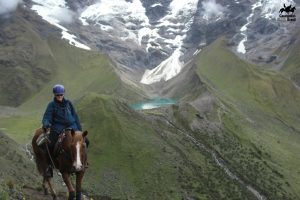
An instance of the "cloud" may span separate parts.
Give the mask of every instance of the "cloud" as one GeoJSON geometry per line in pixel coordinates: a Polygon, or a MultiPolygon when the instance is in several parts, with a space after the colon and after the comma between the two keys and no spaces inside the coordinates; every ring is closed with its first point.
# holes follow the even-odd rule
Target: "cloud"
{"type": "Polygon", "coordinates": [[[204,10],[203,18],[208,20],[209,19],[222,16],[224,11],[227,10],[220,4],[216,3],[216,2],[217,1],[213,0],[202,1],[202,6],[204,10]]]}
{"type": "Polygon", "coordinates": [[[74,16],[75,18],[76,13],[72,11],[67,8],[56,7],[52,12],[52,14],[54,17],[55,18],[61,22],[65,23],[69,23],[73,22],[74,16]]]}
{"type": "Polygon", "coordinates": [[[18,4],[22,2],[22,0],[0,0],[0,15],[6,14],[10,12],[15,10],[17,8],[18,4]]]}

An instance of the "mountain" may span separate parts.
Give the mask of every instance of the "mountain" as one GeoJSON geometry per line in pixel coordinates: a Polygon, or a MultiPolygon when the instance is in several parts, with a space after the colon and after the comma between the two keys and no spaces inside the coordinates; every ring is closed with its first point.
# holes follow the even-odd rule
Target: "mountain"
{"type": "Polygon", "coordinates": [[[298,66],[299,61],[299,57],[297,53],[298,51],[299,53],[299,34],[294,38],[295,42],[295,43],[288,53],[289,57],[288,58],[285,62],[281,70],[295,85],[298,89],[300,85],[299,72],[299,64],[298,66]]]}
{"type": "Polygon", "coordinates": [[[1,22],[1,34],[0,45],[1,47],[0,62],[1,67],[0,72],[1,76],[0,85],[1,94],[10,94],[8,95],[1,95],[0,102],[3,105],[16,106],[21,104],[26,99],[37,91],[43,86],[44,82],[48,82],[51,78],[55,69],[55,62],[52,57],[44,38],[51,32],[51,27],[42,33],[38,30],[46,26],[45,22],[41,21],[37,24],[33,23],[36,16],[29,13],[16,12],[14,15],[8,18],[2,17],[0,18],[1,22]]]}
{"type": "MultiPolygon", "coordinates": [[[[8,95],[1,95],[0,100],[1,105],[14,106],[19,106],[34,95],[39,94],[39,98],[48,99],[49,97],[48,92],[40,93],[45,86],[54,84],[54,82],[60,80],[68,86],[68,82],[76,79],[77,84],[71,85],[68,93],[75,96],[81,95],[82,89],[76,89],[80,84],[83,87],[90,87],[92,91],[114,90],[121,82],[120,78],[116,75],[112,66],[116,64],[106,55],[95,52],[86,52],[80,51],[76,48],[72,48],[65,42],[60,40],[60,33],[58,29],[46,23],[34,13],[27,9],[23,8],[16,11],[13,15],[8,18],[0,18],[2,20],[1,27],[1,44],[0,72],[1,76],[0,87],[1,94],[10,94],[8,95]],[[96,74],[100,76],[106,76],[107,81],[103,84],[99,85],[96,74]],[[102,63],[100,67],[95,64],[102,63]],[[91,78],[91,74],[96,75],[91,78]]],[[[120,89],[116,93],[121,94],[125,89],[120,89]]]]}
{"type": "Polygon", "coordinates": [[[46,1],[34,0],[30,8],[37,12],[43,18],[61,29],[63,38],[77,37],[78,41],[69,40],[78,46],[77,42],[84,44],[93,49],[103,51],[108,54],[119,63],[118,69],[126,74],[131,80],[145,84],[151,84],[162,80],[166,81],[177,75],[190,59],[204,46],[208,45],[221,36],[226,36],[230,39],[233,51],[237,52],[239,56],[257,64],[270,68],[280,68],[287,57],[280,53],[289,49],[295,35],[299,29],[299,22],[289,22],[284,18],[279,17],[279,11],[283,4],[294,5],[299,2],[288,0],[280,2],[271,0],[262,0],[256,1],[242,0],[217,2],[213,0],[190,0],[182,2],[178,0],[160,1],[161,0],[149,1],[132,0],[126,1],[121,0],[115,1],[46,1]]]}
{"type": "MultiPolygon", "coordinates": [[[[141,1],[137,0],[113,1],[26,0],[16,10],[1,16],[0,61],[0,126],[3,133],[3,150],[10,152],[25,146],[30,142],[33,132],[39,126],[46,105],[52,98],[51,89],[54,84],[61,83],[67,87],[66,97],[73,101],[84,128],[88,130],[91,143],[88,153],[90,165],[84,178],[83,192],[94,199],[288,199],[300,199],[299,158],[299,100],[299,32],[298,21],[290,22],[278,18],[278,10],[283,2],[271,1],[189,1],[141,1]],[[146,110],[133,110],[130,103],[141,102],[156,97],[174,99],[175,105],[146,110]]],[[[17,150],[12,158],[5,156],[2,163],[7,163],[0,180],[15,180],[13,174],[24,173],[24,179],[18,179],[18,193],[32,199],[48,198],[42,196],[33,167],[33,162],[24,157],[24,152],[17,150]],[[27,165],[22,167],[18,165],[20,160],[27,165]]],[[[0,187],[0,194],[15,199],[15,193],[8,192],[12,181],[4,181],[0,187]]],[[[62,193],[66,190],[61,185],[55,184],[62,193]]],[[[284,1],[288,5],[296,2],[284,1]]]]}

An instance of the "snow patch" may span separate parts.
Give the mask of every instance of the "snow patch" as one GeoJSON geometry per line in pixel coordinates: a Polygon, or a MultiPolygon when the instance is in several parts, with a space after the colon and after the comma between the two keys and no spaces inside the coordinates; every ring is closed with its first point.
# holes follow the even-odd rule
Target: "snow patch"
{"type": "Polygon", "coordinates": [[[241,40],[239,44],[238,43],[237,51],[243,54],[247,53],[246,52],[246,49],[244,44],[247,40],[247,36],[245,35],[244,34],[245,37],[241,40]]]}
{"type": "Polygon", "coordinates": [[[246,30],[247,32],[247,27],[251,22],[252,24],[252,18],[254,15],[255,9],[262,6],[262,0],[261,0],[257,2],[251,6],[251,10],[252,10],[251,14],[247,17],[247,22],[246,24],[242,26],[240,30],[243,37],[243,38],[240,42],[237,47],[237,52],[244,54],[246,53],[246,51],[245,42],[246,42],[248,38],[247,37],[246,30]]]}
{"type": "Polygon", "coordinates": [[[69,33],[65,31],[62,31],[62,38],[67,40],[70,42],[68,43],[79,48],[81,48],[87,50],[91,50],[90,47],[87,46],[75,40],[76,36],[69,33]]]}
{"type": "Polygon", "coordinates": [[[100,24],[100,28],[105,31],[113,30],[113,27],[106,25],[104,25],[100,24]]]}
{"type": "Polygon", "coordinates": [[[183,64],[179,59],[182,54],[179,49],[176,49],[170,57],[165,60],[159,65],[155,68],[151,70],[146,70],[140,82],[144,84],[150,84],[161,81],[162,80],[166,81],[172,78],[178,74],[181,71],[183,64]]]}
{"type": "Polygon", "coordinates": [[[198,49],[193,53],[193,57],[194,56],[198,55],[201,51],[203,49],[198,49]]]}
{"type": "Polygon", "coordinates": [[[158,6],[162,6],[162,4],[160,3],[155,3],[157,4],[153,4],[151,7],[153,8],[158,6]]]}
{"type": "Polygon", "coordinates": [[[134,0],[130,2],[122,0],[113,0],[115,1],[107,0],[102,0],[97,3],[86,8],[81,14],[79,18],[83,25],[91,25],[92,22],[100,26],[103,31],[108,31],[115,30],[115,32],[119,34],[119,39],[124,41],[131,40],[140,45],[142,44],[142,38],[148,35],[152,32],[150,28],[149,20],[145,13],[146,11],[142,4],[140,0],[134,0]],[[108,23],[111,26],[108,28],[102,28],[107,26],[108,23]],[[141,27],[139,31],[137,31],[137,27],[141,27]]]}
{"type": "MultiPolygon", "coordinates": [[[[146,15],[146,11],[140,0],[125,1],[123,0],[102,0],[88,7],[81,13],[80,18],[81,22],[85,25],[105,25],[109,24],[113,29],[101,29],[105,31],[108,31],[113,35],[124,41],[129,39],[133,41],[138,45],[144,47],[147,52],[150,48],[161,49],[168,47],[168,44],[173,52],[170,57],[158,65],[155,69],[146,71],[141,81],[146,84],[150,84],[161,80],[168,80],[179,73],[183,66],[179,59],[182,53],[181,50],[186,34],[190,28],[197,10],[198,0],[173,0],[170,4],[168,14],[158,21],[155,25],[151,25],[147,16],[146,15]],[[160,30],[168,28],[167,35],[160,35],[160,30]],[[170,39],[169,35],[175,36],[175,39],[170,39]],[[176,21],[180,21],[180,23],[173,23],[176,21]]],[[[163,4],[153,4],[152,7],[161,6],[163,4]]]]}
{"type": "Polygon", "coordinates": [[[158,66],[151,70],[146,70],[140,82],[144,84],[151,84],[162,80],[166,81],[178,75],[184,66],[184,63],[179,60],[182,55],[181,49],[186,35],[181,33],[187,33],[191,26],[194,19],[194,15],[197,10],[198,0],[188,0],[184,1],[180,0],[173,0],[170,5],[170,10],[168,14],[159,21],[160,23],[155,27],[163,27],[168,26],[166,27],[172,26],[168,30],[177,35],[176,35],[175,39],[165,39],[164,42],[176,48],[170,57],[163,61],[158,66]],[[178,19],[179,18],[182,23],[173,23],[174,19],[178,19]]]}
{"type": "Polygon", "coordinates": [[[68,34],[68,29],[59,24],[61,22],[68,23],[72,22],[73,18],[73,12],[69,10],[64,0],[33,0],[33,2],[37,5],[33,5],[31,9],[35,11],[39,15],[46,21],[62,30],[62,38],[68,40],[70,44],[79,48],[89,50],[91,49],[87,46],[81,43],[76,40],[76,36],[69,33],[68,34]]]}

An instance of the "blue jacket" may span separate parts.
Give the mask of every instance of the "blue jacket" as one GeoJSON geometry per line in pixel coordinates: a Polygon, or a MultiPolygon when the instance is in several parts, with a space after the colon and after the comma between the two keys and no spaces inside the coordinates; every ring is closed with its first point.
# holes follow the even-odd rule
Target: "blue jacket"
{"type": "Polygon", "coordinates": [[[82,131],[81,125],[80,124],[79,119],[71,102],[68,100],[64,98],[62,102],[57,101],[55,98],[48,105],[43,117],[42,123],[44,128],[51,128],[51,130],[60,133],[63,129],[68,128],[73,128],[71,129],[82,131]]]}

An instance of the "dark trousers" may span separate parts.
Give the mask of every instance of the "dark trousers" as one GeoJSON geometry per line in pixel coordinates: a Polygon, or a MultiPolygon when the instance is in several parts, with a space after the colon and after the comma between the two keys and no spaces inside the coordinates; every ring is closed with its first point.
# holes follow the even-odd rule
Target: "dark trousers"
{"type": "Polygon", "coordinates": [[[54,148],[57,141],[59,137],[60,134],[62,134],[53,130],[51,130],[49,137],[50,142],[48,143],[48,147],[51,154],[52,156],[53,154],[54,148]]]}
{"type": "MultiPolygon", "coordinates": [[[[53,153],[54,149],[54,148],[59,136],[59,133],[55,131],[51,130],[49,136],[49,142],[47,144],[49,150],[50,156],[49,155],[47,152],[47,157],[48,165],[53,165],[52,161],[51,161],[50,157],[51,155],[53,162],[54,160],[54,155],[53,157],[54,151],[53,153]]],[[[48,173],[53,173],[49,171],[48,173]]],[[[47,173],[46,171],[45,173],[47,173]]]]}

